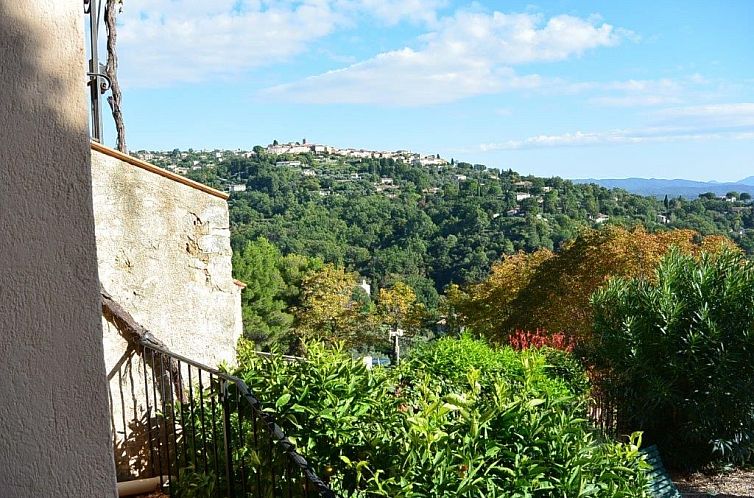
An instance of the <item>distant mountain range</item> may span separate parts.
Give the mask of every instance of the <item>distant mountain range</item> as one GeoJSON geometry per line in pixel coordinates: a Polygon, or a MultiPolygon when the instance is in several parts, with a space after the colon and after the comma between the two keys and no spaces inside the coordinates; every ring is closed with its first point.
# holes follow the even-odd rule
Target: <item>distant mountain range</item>
{"type": "Polygon", "coordinates": [[[615,179],[573,179],[573,183],[586,184],[596,184],[608,188],[619,188],[637,194],[662,198],[666,195],[673,197],[695,198],[704,193],[712,192],[721,197],[731,191],[740,192],[747,192],[754,195],[754,175],[735,182],[707,182],[679,179],[653,179],[637,178],[615,179]]]}

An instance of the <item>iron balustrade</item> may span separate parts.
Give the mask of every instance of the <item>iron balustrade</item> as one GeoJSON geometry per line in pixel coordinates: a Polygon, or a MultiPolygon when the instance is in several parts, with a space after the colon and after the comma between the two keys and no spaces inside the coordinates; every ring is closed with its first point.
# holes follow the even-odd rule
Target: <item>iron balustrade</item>
{"type": "Polygon", "coordinates": [[[105,66],[99,62],[99,32],[102,10],[102,0],[84,0],[84,11],[89,17],[88,29],[86,33],[88,40],[89,59],[87,76],[90,80],[86,83],[90,88],[90,100],[91,138],[96,141],[102,143],[103,137],[102,104],[101,95],[110,89],[111,83],[109,78],[105,73],[105,66]]]}
{"type": "Polygon", "coordinates": [[[121,362],[117,367],[117,393],[111,388],[112,425],[117,462],[128,466],[141,477],[159,476],[160,484],[167,488],[172,496],[181,496],[191,489],[203,489],[206,495],[222,497],[315,497],[336,498],[334,492],[320,479],[274,420],[273,414],[265,411],[243,380],[169,351],[145,339],[140,342],[141,353],[121,362]]]}

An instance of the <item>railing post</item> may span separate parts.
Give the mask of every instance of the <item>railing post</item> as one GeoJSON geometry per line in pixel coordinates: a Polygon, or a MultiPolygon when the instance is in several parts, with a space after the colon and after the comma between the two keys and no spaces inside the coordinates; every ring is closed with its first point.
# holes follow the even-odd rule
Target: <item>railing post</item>
{"type": "Polygon", "coordinates": [[[89,14],[90,37],[89,42],[90,47],[89,73],[88,72],[89,79],[91,106],[91,131],[92,139],[98,142],[102,143],[103,139],[102,108],[102,104],[100,96],[102,89],[100,85],[100,75],[101,71],[98,53],[98,44],[99,26],[101,7],[100,0],[84,0],[85,12],[89,14]]]}
{"type": "Polygon", "coordinates": [[[228,380],[222,380],[221,385],[221,392],[223,412],[223,429],[225,452],[225,470],[227,483],[228,495],[231,498],[235,496],[233,478],[234,480],[233,466],[232,443],[230,408],[230,396],[228,390],[228,380]]]}

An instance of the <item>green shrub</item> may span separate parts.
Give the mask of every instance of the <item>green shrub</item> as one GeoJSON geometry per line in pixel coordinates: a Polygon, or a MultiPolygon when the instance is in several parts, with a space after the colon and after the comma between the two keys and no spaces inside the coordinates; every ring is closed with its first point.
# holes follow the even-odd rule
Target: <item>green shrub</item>
{"type": "Polygon", "coordinates": [[[543,356],[550,376],[560,379],[565,383],[571,393],[578,396],[584,396],[588,394],[590,390],[590,383],[589,378],[580,360],[570,352],[549,347],[543,347],[538,350],[543,356]]]}
{"type": "Polygon", "coordinates": [[[435,497],[556,497],[574,496],[645,497],[646,479],[635,436],[629,444],[603,443],[594,437],[584,417],[584,398],[570,389],[569,381],[552,374],[545,353],[534,351],[516,352],[508,348],[499,350],[467,337],[458,340],[444,339],[422,347],[398,369],[369,369],[340,350],[330,350],[310,343],[306,362],[289,363],[277,357],[261,357],[248,350],[241,351],[239,372],[269,410],[280,412],[276,419],[321,476],[328,476],[334,490],[344,496],[435,497]]]}
{"type": "Polygon", "coordinates": [[[311,343],[307,345],[307,362],[288,362],[277,356],[259,356],[248,347],[239,347],[240,375],[265,407],[275,412],[276,421],[282,426],[300,451],[322,476],[333,474],[343,481],[347,490],[354,490],[356,472],[345,464],[342,458],[358,461],[368,457],[376,465],[383,465],[383,459],[394,457],[396,441],[394,437],[400,421],[399,408],[403,402],[393,379],[393,370],[383,369],[368,371],[361,361],[353,360],[343,349],[327,349],[320,344],[311,343]]]}
{"type": "Polygon", "coordinates": [[[196,472],[193,467],[187,467],[181,470],[181,476],[175,483],[174,495],[184,498],[214,498],[216,495],[216,476],[212,471],[196,472]]]}
{"type": "Polygon", "coordinates": [[[415,349],[400,370],[410,378],[413,372],[424,372],[436,380],[455,386],[467,385],[467,375],[473,368],[484,372],[486,380],[495,374],[518,376],[522,373],[522,366],[517,354],[511,348],[494,349],[484,341],[474,339],[470,336],[465,334],[458,339],[446,338],[425,344],[415,349]]]}
{"type": "Polygon", "coordinates": [[[596,351],[593,358],[598,366],[609,372],[609,381],[604,387],[617,402],[621,430],[643,430],[646,442],[658,444],[670,466],[695,467],[714,461],[729,462],[751,461],[754,444],[754,266],[737,254],[704,255],[699,259],[673,251],[660,264],[655,283],[639,280],[615,280],[594,295],[596,351]]]}
{"type": "Polygon", "coordinates": [[[528,359],[531,370],[530,376],[536,372],[537,388],[554,396],[585,395],[589,389],[589,380],[578,359],[568,352],[546,347],[518,352],[510,347],[494,348],[482,340],[476,340],[467,335],[463,335],[459,339],[445,338],[425,345],[416,349],[400,369],[404,378],[412,378],[412,372],[422,372],[427,374],[432,381],[442,385],[446,388],[462,388],[468,386],[467,377],[470,371],[477,370],[483,372],[479,380],[485,392],[495,378],[502,377],[511,382],[516,382],[523,378],[524,368],[523,359],[528,359]]]}

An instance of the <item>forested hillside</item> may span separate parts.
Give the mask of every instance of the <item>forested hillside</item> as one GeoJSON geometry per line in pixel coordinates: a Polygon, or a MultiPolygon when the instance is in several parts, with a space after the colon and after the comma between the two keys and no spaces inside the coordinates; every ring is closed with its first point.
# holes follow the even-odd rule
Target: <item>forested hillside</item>
{"type": "Polygon", "coordinates": [[[628,226],[643,225],[650,231],[687,227],[703,234],[725,234],[731,236],[750,254],[754,249],[754,221],[748,194],[739,199],[720,199],[711,194],[690,201],[681,198],[660,200],[592,185],[578,185],[560,178],[538,178],[456,161],[446,166],[415,166],[389,159],[349,159],[315,154],[275,155],[258,146],[253,152],[227,151],[150,153],[150,159],[159,165],[188,169],[187,176],[220,189],[247,189],[232,192],[230,203],[234,250],[259,237],[267,238],[284,254],[296,253],[341,265],[366,277],[374,286],[383,287],[399,279],[408,283],[428,307],[436,304],[438,294],[450,283],[464,284],[479,281],[487,275],[491,264],[505,254],[542,248],[555,249],[576,235],[580,228],[608,223],[628,226]]]}

